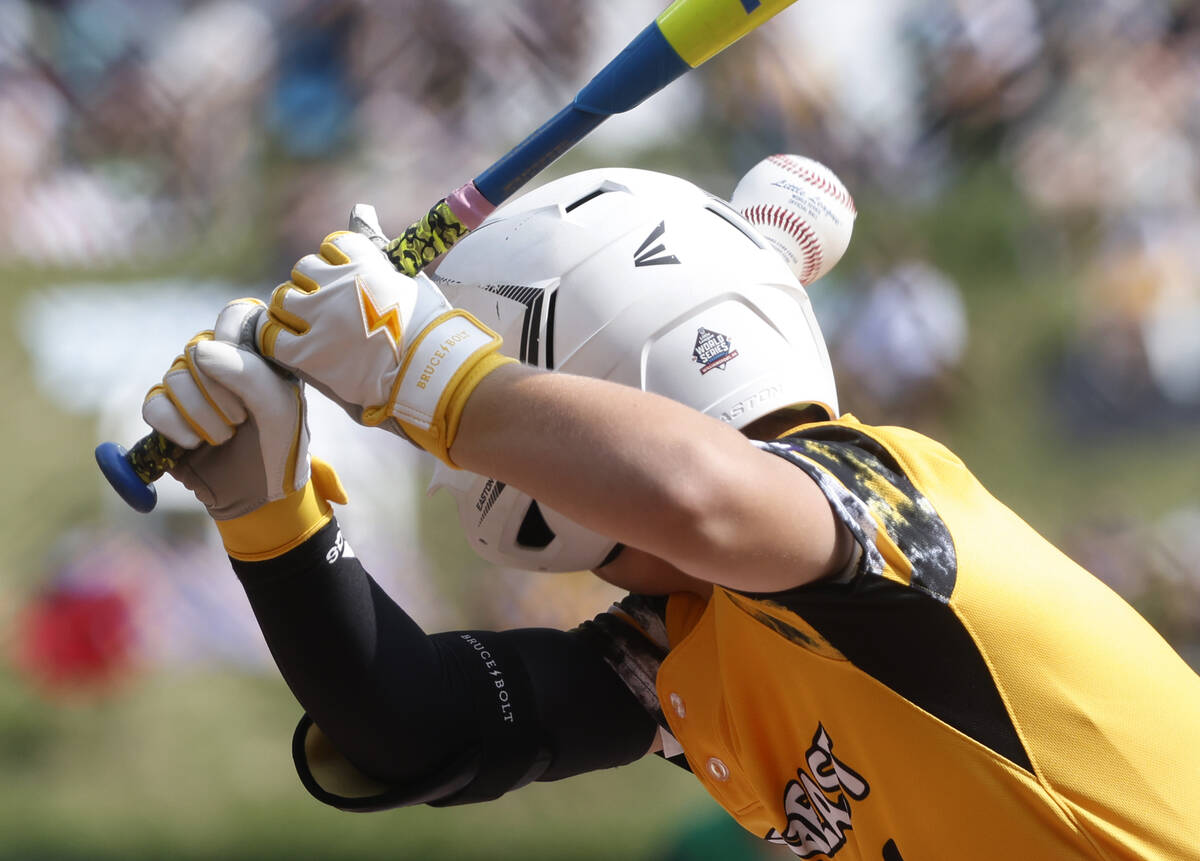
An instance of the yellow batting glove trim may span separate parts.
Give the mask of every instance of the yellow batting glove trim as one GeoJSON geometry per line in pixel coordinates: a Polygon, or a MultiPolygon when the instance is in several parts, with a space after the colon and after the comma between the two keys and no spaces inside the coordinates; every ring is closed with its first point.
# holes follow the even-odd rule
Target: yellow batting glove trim
{"type": "Polygon", "coordinates": [[[258,334],[258,350],[261,355],[269,359],[274,357],[275,346],[279,333],[283,330],[282,326],[269,319],[261,329],[258,334]]]}
{"type": "Polygon", "coordinates": [[[159,394],[166,396],[166,389],[160,382],[151,387],[144,396],[143,403],[150,401],[155,396],[159,394]]]}
{"type": "MultiPolygon", "coordinates": [[[[493,332],[492,340],[478,348],[466,359],[445,384],[427,428],[413,424],[396,415],[394,408],[399,390],[415,351],[410,349],[387,406],[378,418],[382,420],[393,415],[409,437],[416,443],[452,468],[459,468],[451,459],[449,451],[456,437],[463,410],[467,401],[474,390],[485,377],[497,368],[518,361],[498,352],[503,340],[493,332]]],[[[466,312],[456,310],[440,316],[426,328],[426,333],[448,316],[464,316],[485,332],[492,331],[466,312]]]]}
{"type": "Polygon", "coordinates": [[[289,280],[280,284],[273,290],[268,309],[268,313],[272,319],[290,330],[293,334],[300,335],[305,334],[310,327],[307,321],[286,309],[284,303],[289,291],[298,288],[289,280]]]}
{"type": "Polygon", "coordinates": [[[207,330],[196,335],[185,347],[183,358],[194,382],[205,400],[221,420],[229,427],[234,427],[235,423],[231,420],[219,406],[202,383],[202,376],[196,366],[190,348],[203,341],[210,341],[214,339],[214,334],[212,330],[207,330]]]}
{"type": "Polygon", "coordinates": [[[314,456],[311,459],[311,480],[318,494],[325,500],[343,505],[348,503],[348,496],[336,472],[328,462],[314,456]]]}
{"type": "Polygon", "coordinates": [[[451,461],[449,452],[456,439],[462,413],[471,394],[484,378],[500,367],[517,362],[516,359],[496,352],[496,346],[465,368],[466,372],[458,383],[453,387],[448,389],[439,403],[438,412],[444,416],[445,434],[445,453],[442,460],[455,469],[459,467],[451,461]]]}
{"type": "Polygon", "coordinates": [[[333,265],[343,265],[351,262],[351,258],[342,251],[339,247],[334,244],[333,240],[342,235],[349,235],[350,231],[340,230],[327,235],[320,246],[320,256],[333,265]]]}
{"type": "Polygon", "coordinates": [[[320,288],[319,283],[313,279],[294,269],[290,273],[290,282],[282,286],[288,288],[296,289],[306,294],[311,294],[317,292],[320,288]]]}
{"type": "Polygon", "coordinates": [[[470,394],[484,377],[496,368],[515,360],[496,354],[503,341],[500,336],[462,309],[450,309],[427,324],[407,349],[386,403],[365,409],[360,420],[366,425],[377,425],[393,417],[412,441],[452,467],[457,468],[449,456],[449,449],[456,435],[463,407],[470,394]],[[452,353],[456,347],[465,350],[469,346],[474,348],[460,358],[452,353]],[[442,367],[449,376],[443,381],[438,372],[442,367]]]}
{"type": "Polygon", "coordinates": [[[318,493],[313,482],[309,481],[303,488],[240,517],[215,522],[227,552],[231,557],[244,561],[260,561],[275,558],[298,546],[317,532],[332,519],[332,510],[328,502],[318,493]]]}
{"type": "Polygon", "coordinates": [[[199,332],[185,344],[185,356],[187,349],[201,342],[214,340],[214,331],[210,329],[199,332]]]}
{"type": "MultiPolygon", "coordinates": [[[[214,446],[218,445],[201,426],[196,423],[186,410],[182,406],[164,377],[164,384],[160,387],[162,392],[174,406],[176,410],[196,435],[209,445],[214,446]]],[[[167,374],[174,370],[183,370],[189,367],[181,355],[173,363],[167,374]]]]}
{"type": "MultiPolygon", "coordinates": [[[[431,330],[435,329],[440,322],[457,315],[468,316],[473,322],[475,318],[464,311],[452,309],[435,317],[410,343],[400,364],[398,372],[392,384],[387,402],[379,405],[366,407],[362,414],[362,423],[367,426],[376,426],[391,418],[407,373],[417,351],[417,347],[431,330]]],[[[410,429],[410,424],[398,419],[407,433],[410,429]]],[[[499,336],[495,336],[497,348],[499,345],[499,336]]],[[[427,436],[429,432],[418,429],[427,436]]],[[[427,446],[421,445],[428,450],[427,446]]]]}
{"type": "Polygon", "coordinates": [[[310,324],[303,318],[285,308],[283,303],[290,289],[299,289],[291,282],[284,282],[275,288],[268,306],[267,321],[260,330],[258,336],[258,346],[260,354],[271,359],[274,355],[276,341],[282,330],[298,337],[307,333],[310,329],[310,324]]]}
{"type": "Polygon", "coordinates": [[[216,522],[228,555],[244,561],[261,561],[282,555],[307,540],[331,520],[333,513],[329,503],[347,504],[348,496],[334,468],[326,461],[312,456],[310,481],[301,489],[238,518],[216,522]]]}
{"type": "Polygon", "coordinates": [[[295,485],[297,468],[303,431],[305,423],[304,408],[304,397],[300,387],[292,387],[297,416],[293,437],[289,450],[287,465],[285,471],[283,488],[284,492],[290,492],[295,485]]]}

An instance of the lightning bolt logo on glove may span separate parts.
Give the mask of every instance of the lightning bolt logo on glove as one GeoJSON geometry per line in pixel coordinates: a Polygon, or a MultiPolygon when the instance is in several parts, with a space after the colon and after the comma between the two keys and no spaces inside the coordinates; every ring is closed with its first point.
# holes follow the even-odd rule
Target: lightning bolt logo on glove
{"type": "Polygon", "coordinates": [[[365,336],[369,338],[381,332],[387,339],[398,362],[400,358],[400,346],[403,336],[403,328],[398,305],[394,303],[390,305],[381,313],[377,308],[362,277],[356,275],[355,284],[362,316],[365,336]]]}
{"type": "Polygon", "coordinates": [[[491,370],[515,360],[499,354],[500,337],[465,311],[454,308],[423,273],[410,278],[396,271],[387,257],[364,235],[340,230],[326,237],[318,254],[305,255],[293,268],[290,280],[276,288],[257,334],[262,353],[338,402],[357,422],[398,432],[453,467],[449,454],[465,402],[474,388],[491,370]]]}

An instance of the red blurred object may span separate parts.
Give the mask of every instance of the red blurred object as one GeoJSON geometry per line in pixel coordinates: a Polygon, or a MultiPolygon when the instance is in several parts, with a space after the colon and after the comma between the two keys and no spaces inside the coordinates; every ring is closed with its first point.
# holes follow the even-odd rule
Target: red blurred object
{"type": "Polygon", "coordinates": [[[125,595],[115,589],[55,587],[37,596],[22,614],[17,627],[16,653],[17,664],[37,685],[52,694],[100,694],[108,692],[129,673],[133,665],[135,640],[131,605],[125,595]]]}

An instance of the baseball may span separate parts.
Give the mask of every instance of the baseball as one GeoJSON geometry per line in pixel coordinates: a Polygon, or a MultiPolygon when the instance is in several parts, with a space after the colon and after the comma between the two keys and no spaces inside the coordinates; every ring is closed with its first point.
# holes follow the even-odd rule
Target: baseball
{"type": "Polygon", "coordinates": [[[799,155],[775,154],[761,161],[742,177],[735,187],[730,202],[783,257],[802,284],[809,285],[827,273],[841,258],[849,244],[856,215],[853,199],[840,180],[829,168],[814,160],[799,155]]]}

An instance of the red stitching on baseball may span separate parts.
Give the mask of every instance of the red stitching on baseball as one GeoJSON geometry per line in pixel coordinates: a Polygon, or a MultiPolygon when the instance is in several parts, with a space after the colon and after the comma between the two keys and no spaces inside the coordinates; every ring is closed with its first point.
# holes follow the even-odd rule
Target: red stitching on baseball
{"type": "Polygon", "coordinates": [[[775,206],[757,205],[743,210],[742,215],[750,223],[757,226],[771,226],[782,230],[794,239],[804,259],[804,265],[798,277],[802,284],[808,284],[820,269],[823,259],[823,251],[818,237],[810,224],[792,213],[775,206]]]}
{"type": "Polygon", "coordinates": [[[835,184],[826,177],[813,172],[808,169],[796,164],[785,154],[775,154],[765,159],[770,163],[791,173],[828,194],[849,208],[852,213],[857,214],[856,207],[852,198],[847,190],[839,184],[835,184]]]}
{"type": "Polygon", "coordinates": [[[805,252],[806,264],[799,276],[801,282],[807,284],[813,277],[820,266],[822,259],[822,250],[815,234],[808,222],[799,221],[797,225],[798,230],[792,230],[792,235],[800,244],[801,249],[805,252]]]}

